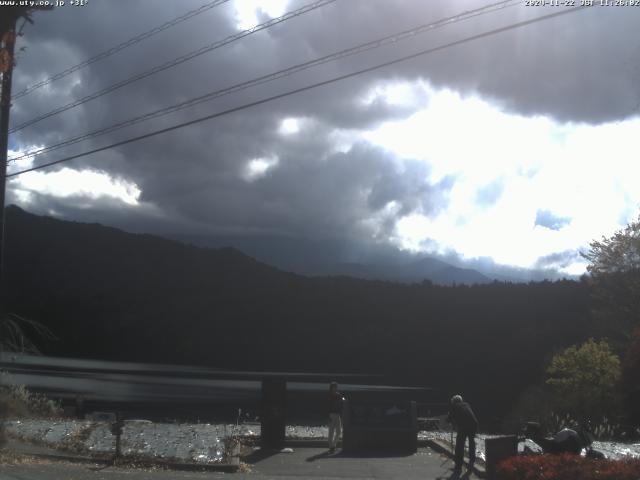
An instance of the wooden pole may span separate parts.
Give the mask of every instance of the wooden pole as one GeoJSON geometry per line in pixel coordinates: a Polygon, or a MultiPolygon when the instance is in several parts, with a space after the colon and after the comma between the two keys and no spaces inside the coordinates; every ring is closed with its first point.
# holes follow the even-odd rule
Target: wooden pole
{"type": "Polygon", "coordinates": [[[5,205],[5,199],[7,164],[8,144],[9,117],[11,104],[11,98],[12,76],[14,64],[14,55],[16,36],[15,28],[17,22],[17,18],[13,18],[8,30],[2,32],[2,47],[3,65],[2,80],[0,98],[0,315],[2,319],[7,314],[6,307],[5,268],[4,269],[5,205]]]}

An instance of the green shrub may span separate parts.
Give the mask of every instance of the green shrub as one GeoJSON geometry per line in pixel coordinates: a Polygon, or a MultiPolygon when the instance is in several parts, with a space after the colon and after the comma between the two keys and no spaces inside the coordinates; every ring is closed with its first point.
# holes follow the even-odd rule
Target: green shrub
{"type": "Polygon", "coordinates": [[[547,377],[546,383],[551,389],[554,394],[555,411],[569,415],[581,422],[588,420],[598,423],[617,412],[619,405],[619,399],[616,392],[616,388],[621,377],[620,359],[615,355],[606,341],[602,340],[597,343],[594,339],[590,339],[581,345],[575,345],[554,356],[546,369],[547,377]]]}

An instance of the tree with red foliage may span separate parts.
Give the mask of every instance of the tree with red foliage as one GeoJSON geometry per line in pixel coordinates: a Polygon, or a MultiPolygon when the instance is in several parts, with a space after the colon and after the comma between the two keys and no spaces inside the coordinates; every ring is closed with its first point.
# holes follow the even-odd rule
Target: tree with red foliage
{"type": "Polygon", "coordinates": [[[591,241],[589,252],[582,254],[589,262],[587,269],[590,274],[588,280],[592,288],[593,314],[596,319],[602,336],[610,336],[626,344],[633,329],[640,326],[640,216],[637,221],[631,222],[623,229],[616,232],[609,238],[604,237],[601,241],[591,241]]]}

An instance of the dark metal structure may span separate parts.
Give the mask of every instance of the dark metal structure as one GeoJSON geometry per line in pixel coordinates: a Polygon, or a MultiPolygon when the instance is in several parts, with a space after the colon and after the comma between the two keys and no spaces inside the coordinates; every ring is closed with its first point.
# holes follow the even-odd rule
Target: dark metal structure
{"type": "Polygon", "coordinates": [[[488,480],[495,480],[497,466],[502,460],[518,455],[518,437],[515,435],[507,435],[505,436],[499,436],[485,439],[486,470],[488,480]]]}

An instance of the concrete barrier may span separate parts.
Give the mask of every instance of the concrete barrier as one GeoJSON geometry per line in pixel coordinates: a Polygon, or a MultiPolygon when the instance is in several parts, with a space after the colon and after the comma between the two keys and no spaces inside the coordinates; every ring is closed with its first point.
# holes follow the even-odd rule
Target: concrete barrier
{"type": "Polygon", "coordinates": [[[417,419],[415,402],[351,402],[347,400],[343,405],[343,452],[360,452],[401,453],[409,454],[417,452],[417,419]]]}

